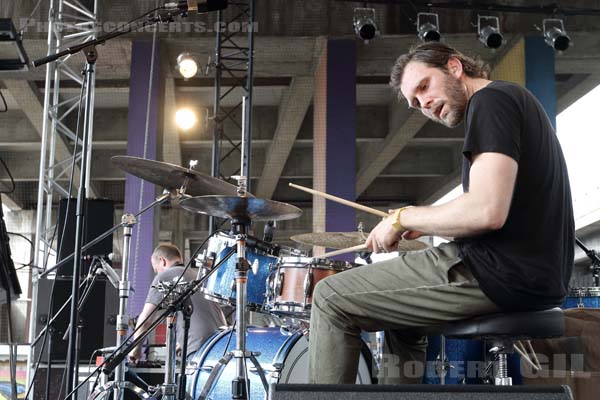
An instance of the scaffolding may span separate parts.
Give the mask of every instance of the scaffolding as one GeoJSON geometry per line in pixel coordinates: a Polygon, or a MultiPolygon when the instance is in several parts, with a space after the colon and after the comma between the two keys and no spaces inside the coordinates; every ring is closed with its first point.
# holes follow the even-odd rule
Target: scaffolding
{"type": "MultiPolygon", "coordinates": [[[[241,175],[247,177],[246,190],[251,191],[251,179],[250,170],[252,127],[252,99],[254,42],[255,0],[240,0],[229,2],[228,14],[233,16],[229,19],[225,19],[223,11],[218,11],[218,26],[227,27],[234,23],[249,27],[246,37],[242,31],[229,32],[218,30],[216,40],[215,63],[215,74],[213,122],[213,138],[211,175],[226,180],[236,175],[241,175]],[[224,163],[228,158],[239,157],[242,153],[244,157],[238,169],[226,171],[224,163]],[[225,132],[224,124],[228,121],[241,132],[241,140],[232,140],[233,132],[225,132]],[[223,102],[235,97],[239,100],[229,110],[221,106],[223,102]],[[241,123],[235,114],[242,109],[242,118],[241,123]],[[237,88],[242,88],[242,96],[238,96],[237,88]],[[224,153],[225,144],[230,144],[230,148],[224,153]],[[223,88],[226,81],[227,89],[223,88]]],[[[215,222],[213,216],[209,220],[209,231],[213,232],[215,228],[215,222]]]]}
{"type": "MultiPolygon", "coordinates": [[[[54,247],[59,239],[53,211],[54,206],[59,198],[64,198],[70,195],[68,189],[58,182],[73,181],[73,186],[78,185],[79,168],[71,169],[72,157],[58,157],[57,146],[65,143],[67,148],[72,150],[76,163],[82,159],[82,144],[77,135],[67,124],[66,119],[73,112],[77,113],[86,100],[84,91],[80,93],[64,89],[60,82],[66,81],[68,88],[83,86],[84,80],[81,72],[72,67],[77,61],[75,56],[67,56],[46,65],[42,134],[36,221],[36,236],[34,246],[34,265],[39,268],[32,268],[32,281],[29,338],[30,344],[35,339],[40,268],[47,267],[54,247]]],[[[76,0],[51,0],[49,11],[48,38],[48,55],[52,55],[75,45],[95,39],[97,32],[97,12],[98,0],[88,0],[89,7],[76,0]]],[[[95,197],[95,193],[90,184],[91,150],[92,134],[88,139],[87,175],[85,185],[88,196],[95,197]]],[[[93,110],[94,98],[90,99],[90,114],[80,123],[93,133],[93,110]]],[[[31,384],[34,350],[32,345],[28,355],[27,384],[31,384]]],[[[90,93],[94,93],[96,80],[92,80],[90,93]]]]}

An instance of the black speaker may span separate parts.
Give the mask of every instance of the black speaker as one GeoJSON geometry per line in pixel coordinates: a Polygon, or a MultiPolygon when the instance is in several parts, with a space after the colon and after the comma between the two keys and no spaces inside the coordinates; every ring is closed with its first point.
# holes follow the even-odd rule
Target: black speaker
{"type": "Polygon", "coordinates": [[[316,400],[393,400],[399,399],[412,400],[509,400],[573,400],[569,386],[543,385],[519,386],[465,385],[320,385],[298,384],[275,384],[270,387],[269,400],[303,400],[307,399],[316,400]]]}
{"type": "MultiPolygon", "coordinates": [[[[114,205],[113,201],[104,199],[88,199],[84,201],[84,215],[85,215],[83,231],[82,245],[85,245],[112,227],[113,223],[114,205]]],[[[58,223],[56,235],[58,246],[58,261],[62,260],[70,255],[74,252],[74,247],[76,227],[76,221],[77,199],[61,199],[59,205],[58,223]]],[[[90,248],[82,256],[106,256],[112,252],[112,235],[106,238],[90,248]]],[[[72,276],[73,263],[71,261],[57,269],[58,276],[67,277],[72,276]]],[[[87,275],[90,263],[88,262],[83,263],[82,276],[87,275]]]]}
{"type": "MultiPolygon", "coordinates": [[[[87,363],[95,350],[104,346],[104,336],[106,320],[105,305],[106,293],[108,289],[112,293],[116,291],[110,284],[102,279],[97,279],[79,315],[79,321],[82,328],[79,336],[80,340],[79,361],[87,363]]],[[[72,280],[60,279],[53,280],[47,279],[40,279],[38,289],[38,302],[36,328],[36,335],[43,330],[49,318],[48,311],[53,282],[55,284],[52,305],[52,315],[56,315],[60,309],[71,295],[72,280]]],[[[70,316],[70,302],[58,316],[53,324],[54,331],[52,335],[52,349],[51,356],[53,363],[64,363],[66,359],[68,346],[68,340],[62,340],[68,328],[70,316]]],[[[43,335],[36,345],[35,352],[36,361],[39,354],[43,340],[43,335]]],[[[48,340],[42,356],[42,362],[47,362],[48,340]]]]}

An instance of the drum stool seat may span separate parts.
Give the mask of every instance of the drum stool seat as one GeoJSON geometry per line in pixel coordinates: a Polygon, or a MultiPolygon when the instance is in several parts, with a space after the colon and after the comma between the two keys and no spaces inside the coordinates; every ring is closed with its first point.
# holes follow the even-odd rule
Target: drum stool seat
{"type": "Polygon", "coordinates": [[[495,357],[497,364],[495,371],[494,381],[495,385],[512,385],[512,381],[507,372],[507,354],[512,353],[514,342],[519,340],[540,339],[559,337],[564,334],[565,326],[563,312],[559,307],[540,311],[517,312],[509,313],[495,313],[449,323],[436,328],[436,331],[448,338],[461,339],[482,339],[492,342],[493,347],[490,351],[495,357]]]}

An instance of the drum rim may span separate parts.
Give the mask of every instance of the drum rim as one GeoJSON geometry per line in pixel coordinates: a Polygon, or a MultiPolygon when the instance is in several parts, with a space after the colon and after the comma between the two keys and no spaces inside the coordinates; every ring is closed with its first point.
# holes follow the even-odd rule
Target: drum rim
{"type": "Polygon", "coordinates": [[[600,297],[600,287],[574,287],[569,289],[569,293],[567,297],[600,297]]]}
{"type": "Polygon", "coordinates": [[[346,261],[325,259],[317,257],[312,257],[286,256],[280,258],[277,266],[281,268],[308,268],[329,270],[344,271],[353,268],[352,264],[346,261]]]}

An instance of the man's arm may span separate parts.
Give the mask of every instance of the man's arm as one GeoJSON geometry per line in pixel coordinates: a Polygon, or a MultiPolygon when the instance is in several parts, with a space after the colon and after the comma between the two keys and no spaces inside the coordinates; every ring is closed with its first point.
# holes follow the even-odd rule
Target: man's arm
{"type": "MultiPolygon", "coordinates": [[[[135,340],[145,332],[147,331],[155,319],[154,317],[148,318],[151,314],[156,308],[156,305],[151,303],[145,303],[142,311],[138,317],[136,328],[133,338],[135,340]]],[[[128,355],[129,362],[136,363],[140,359],[142,346],[141,343],[133,349],[128,355]]]]}
{"type": "MultiPolygon", "coordinates": [[[[451,237],[471,236],[499,229],[504,225],[510,208],[518,167],[517,162],[509,156],[499,153],[481,153],[473,157],[469,178],[469,192],[463,194],[450,202],[437,206],[410,207],[400,213],[400,223],[404,230],[418,232],[427,235],[451,237]]],[[[403,233],[392,227],[392,218],[388,217],[375,227],[366,242],[369,249],[377,252],[395,250],[395,244],[403,233]],[[378,249],[378,243],[383,249],[378,249]]]]}

